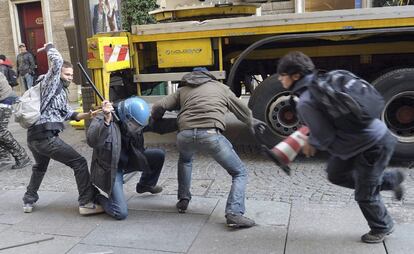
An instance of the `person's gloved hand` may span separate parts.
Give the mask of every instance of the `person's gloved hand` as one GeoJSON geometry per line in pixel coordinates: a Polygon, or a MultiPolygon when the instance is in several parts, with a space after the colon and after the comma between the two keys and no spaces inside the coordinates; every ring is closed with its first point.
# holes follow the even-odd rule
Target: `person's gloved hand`
{"type": "Polygon", "coordinates": [[[250,131],[254,134],[258,133],[263,134],[267,126],[266,123],[262,121],[255,118],[252,118],[251,126],[250,127],[250,131]]]}

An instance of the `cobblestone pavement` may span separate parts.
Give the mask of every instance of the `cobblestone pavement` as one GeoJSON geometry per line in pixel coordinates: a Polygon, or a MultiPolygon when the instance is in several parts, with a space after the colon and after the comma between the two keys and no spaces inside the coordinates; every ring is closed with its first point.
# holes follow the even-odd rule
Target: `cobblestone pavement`
{"type": "MultiPolygon", "coordinates": [[[[299,202],[346,204],[353,202],[353,191],[330,184],[326,179],[324,170],[325,158],[321,156],[312,159],[298,158],[291,166],[293,170],[291,177],[286,175],[271,162],[257,152],[240,152],[241,158],[245,163],[249,171],[249,181],[246,195],[247,199],[268,201],[299,202]]],[[[214,197],[226,197],[230,188],[231,179],[227,172],[213,160],[207,157],[199,155],[195,159],[193,164],[192,187],[193,196],[214,197]]],[[[69,191],[77,192],[72,170],[66,166],[51,160],[47,173],[41,186],[41,190],[64,192],[69,191]]],[[[174,144],[158,145],[167,151],[167,155],[165,165],[159,181],[164,188],[163,195],[176,195],[177,191],[176,165],[178,157],[174,144]]],[[[0,190],[14,190],[25,189],[30,177],[31,167],[19,170],[10,170],[10,164],[6,166],[2,165],[0,171],[0,190]]],[[[384,199],[389,207],[399,207],[403,206],[414,207],[414,169],[409,169],[404,165],[391,165],[390,168],[397,168],[406,172],[407,178],[405,184],[406,194],[402,202],[393,200],[391,192],[383,192],[384,199]]],[[[90,161],[92,150],[86,143],[84,131],[72,129],[69,125],[61,136],[66,142],[70,144],[90,161]]],[[[26,131],[12,121],[9,126],[14,136],[26,147],[26,131]]],[[[139,173],[126,182],[125,192],[135,192],[135,185],[138,181],[139,173]]]]}

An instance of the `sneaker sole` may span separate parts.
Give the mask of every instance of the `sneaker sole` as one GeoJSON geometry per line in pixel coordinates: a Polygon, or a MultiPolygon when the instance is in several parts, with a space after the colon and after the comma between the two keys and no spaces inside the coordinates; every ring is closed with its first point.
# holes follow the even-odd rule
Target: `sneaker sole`
{"type": "Polygon", "coordinates": [[[23,207],[24,214],[25,213],[32,213],[33,209],[33,207],[23,207]]]}
{"type": "Polygon", "coordinates": [[[85,216],[91,215],[100,214],[105,212],[103,208],[97,209],[83,208],[79,208],[79,214],[85,216]]]}
{"type": "Polygon", "coordinates": [[[249,228],[255,226],[253,225],[244,225],[236,224],[230,223],[232,224],[226,223],[227,226],[231,228],[249,228]]]}
{"type": "Polygon", "coordinates": [[[362,240],[362,242],[371,244],[372,242],[372,244],[375,243],[380,243],[384,241],[385,239],[393,233],[395,229],[393,228],[391,231],[387,232],[385,236],[380,240],[376,240],[370,241],[362,240]]]}

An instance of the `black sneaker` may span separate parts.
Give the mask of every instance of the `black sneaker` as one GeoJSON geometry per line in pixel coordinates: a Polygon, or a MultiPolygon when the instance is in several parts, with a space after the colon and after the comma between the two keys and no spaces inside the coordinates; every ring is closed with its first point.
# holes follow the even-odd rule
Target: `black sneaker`
{"type": "Polygon", "coordinates": [[[179,213],[185,213],[187,209],[189,204],[189,200],[187,199],[181,199],[177,202],[176,206],[178,210],[179,213]]]}
{"type": "Polygon", "coordinates": [[[150,186],[142,185],[138,183],[136,186],[136,192],[140,194],[147,192],[150,192],[152,194],[156,194],[162,192],[163,188],[162,187],[157,185],[155,186],[150,186]]]}
{"type": "Polygon", "coordinates": [[[31,161],[29,157],[27,157],[21,160],[16,161],[16,165],[15,163],[11,168],[12,169],[21,169],[26,167],[27,166],[31,165],[31,161]]]}
{"type": "Polygon", "coordinates": [[[255,224],[254,220],[251,219],[241,215],[230,214],[226,214],[226,220],[227,226],[237,228],[248,228],[254,226],[255,224]]]}
{"type": "Polygon", "coordinates": [[[395,188],[394,186],[393,192],[394,190],[394,196],[396,200],[401,201],[404,195],[404,189],[402,185],[402,183],[405,179],[405,174],[403,172],[399,171],[396,172],[397,182],[396,180],[397,184],[395,188]]]}
{"type": "Polygon", "coordinates": [[[380,243],[384,241],[387,236],[391,235],[394,231],[394,227],[392,227],[388,232],[382,233],[374,233],[371,229],[371,231],[363,235],[362,234],[361,240],[362,242],[369,243],[380,243]]]}

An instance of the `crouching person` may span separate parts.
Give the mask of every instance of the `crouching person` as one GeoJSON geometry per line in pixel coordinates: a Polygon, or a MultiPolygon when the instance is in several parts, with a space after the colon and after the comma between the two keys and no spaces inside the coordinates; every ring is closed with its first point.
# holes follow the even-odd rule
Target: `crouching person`
{"type": "Polygon", "coordinates": [[[123,176],[125,172],[139,171],[143,171],[140,179],[135,189],[139,193],[143,193],[148,192],[154,194],[162,192],[162,187],[157,185],[158,180],[164,162],[165,152],[160,149],[144,149],[144,142],[143,131],[152,130],[148,125],[150,113],[149,105],[143,100],[137,97],[133,97],[120,102],[115,108],[110,101],[104,101],[102,104],[102,113],[98,115],[93,119],[87,132],[87,143],[94,149],[93,153],[91,169],[91,178],[93,183],[104,192],[108,195],[98,195],[97,199],[104,209],[107,214],[116,219],[121,220],[126,218],[128,214],[127,202],[124,195],[123,188],[123,176]],[[111,113],[115,111],[121,121],[115,122],[111,113]]]}

